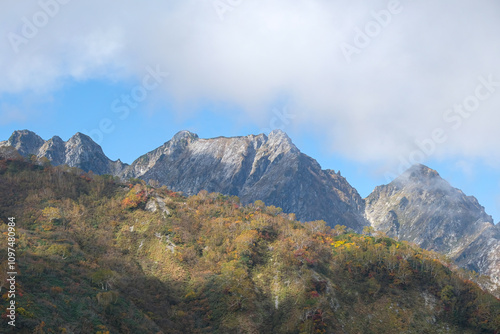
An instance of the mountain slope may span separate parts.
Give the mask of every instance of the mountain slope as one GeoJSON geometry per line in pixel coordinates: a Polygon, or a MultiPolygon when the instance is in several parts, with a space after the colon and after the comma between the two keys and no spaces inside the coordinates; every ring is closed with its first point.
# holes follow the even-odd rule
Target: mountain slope
{"type": "Polygon", "coordinates": [[[87,172],[91,170],[95,173],[100,175],[105,174],[118,175],[127,165],[119,161],[111,161],[104,153],[101,147],[97,144],[89,137],[78,132],[65,143],[60,137],[55,136],[46,141],[33,132],[25,130],[15,131],[8,140],[0,143],[0,147],[10,146],[15,148],[22,156],[26,157],[33,154],[39,158],[47,158],[54,165],[66,165],[79,168],[87,172]]]}
{"type": "Polygon", "coordinates": [[[200,190],[215,191],[228,195],[237,195],[245,205],[260,199],[268,205],[280,206],[286,213],[295,213],[298,219],[305,221],[324,220],[331,226],[345,225],[358,231],[368,224],[363,217],[364,202],[357,192],[344,178],[330,170],[323,170],[315,160],[301,153],[284,132],[277,130],[267,135],[226,138],[201,139],[195,134],[185,131],[181,131],[165,144],[134,161],[122,174],[123,178],[136,177],[147,181],[154,180],[173,189],[190,195],[197,194],[200,190]]]}
{"type": "Polygon", "coordinates": [[[486,214],[483,207],[473,198],[452,187],[435,172],[424,166],[415,166],[388,185],[379,187],[366,199],[367,205],[354,188],[338,173],[328,170],[323,170],[315,160],[300,152],[287,135],[280,131],[273,131],[268,135],[252,135],[244,137],[201,139],[195,134],[185,131],[180,132],[162,146],[140,157],[130,166],[109,160],[103,153],[101,148],[88,137],[78,133],[65,143],[58,136],[45,141],[31,131],[15,131],[9,140],[0,143],[4,154],[13,157],[17,152],[5,151],[8,147],[15,148],[25,156],[32,154],[49,159],[55,165],[66,164],[99,174],[113,174],[125,179],[133,177],[162,184],[191,196],[202,190],[238,196],[244,205],[261,199],[268,205],[280,207],[287,213],[295,213],[297,218],[303,221],[324,220],[331,226],[344,225],[358,231],[369,224],[391,236],[414,242],[422,247],[440,252],[456,260],[459,265],[491,276],[500,285],[500,259],[499,227],[493,226],[491,217],[486,214]]]}
{"type": "Polygon", "coordinates": [[[500,253],[494,251],[500,248],[498,227],[494,226],[491,216],[487,215],[483,208],[474,197],[466,195],[458,189],[454,188],[435,171],[423,165],[415,165],[392,182],[387,185],[377,187],[366,199],[366,206],[365,215],[375,229],[382,231],[393,237],[414,242],[424,248],[436,251],[449,256],[462,266],[493,277],[491,278],[500,283],[498,271],[500,267],[500,253]]]}
{"type": "Polygon", "coordinates": [[[465,268],[468,268],[484,275],[490,276],[491,280],[500,288],[500,226],[498,225],[486,229],[463,251],[456,257],[455,262],[459,265],[465,268]]]}
{"type": "MultiPolygon", "coordinates": [[[[458,270],[439,255],[402,242],[330,229],[322,222],[300,223],[268,206],[241,206],[237,197],[205,192],[189,197],[184,197],[165,188],[153,188],[138,180],[131,180],[136,184],[124,184],[113,178],[55,167],[34,165],[21,159],[0,159],[0,191],[4,196],[0,196],[0,243],[7,244],[8,234],[7,217],[16,217],[16,255],[19,274],[16,279],[16,328],[11,328],[4,319],[0,324],[0,332],[5,333],[326,333],[494,333],[500,331],[500,301],[478,288],[463,271],[458,270]]],[[[0,249],[0,267],[5,268],[8,259],[7,247],[0,249]]],[[[0,288],[6,289],[6,270],[0,270],[0,288]]],[[[5,313],[7,302],[2,298],[0,312],[5,313]]]]}

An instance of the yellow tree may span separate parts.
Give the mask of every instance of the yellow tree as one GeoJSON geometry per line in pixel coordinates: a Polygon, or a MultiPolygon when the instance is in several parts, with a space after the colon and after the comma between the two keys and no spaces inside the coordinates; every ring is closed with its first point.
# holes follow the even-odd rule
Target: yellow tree
{"type": "Polygon", "coordinates": [[[59,221],[62,217],[60,211],[60,209],[55,207],[46,207],[42,212],[42,216],[44,219],[44,223],[42,226],[45,231],[48,231],[53,229],[53,225],[54,223],[59,221]]]}
{"type": "Polygon", "coordinates": [[[47,208],[43,209],[42,214],[45,219],[51,222],[55,221],[56,220],[61,219],[61,215],[60,210],[59,208],[51,207],[45,207],[47,208]]]}

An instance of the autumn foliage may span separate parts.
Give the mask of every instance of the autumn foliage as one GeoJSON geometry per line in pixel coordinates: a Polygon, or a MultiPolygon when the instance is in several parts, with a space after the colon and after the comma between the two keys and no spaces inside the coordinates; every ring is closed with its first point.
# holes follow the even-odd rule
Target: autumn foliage
{"type": "Polygon", "coordinates": [[[121,201],[122,208],[131,210],[139,207],[144,206],[148,198],[146,191],[142,189],[140,185],[134,185],[128,193],[126,197],[121,201]]]}
{"type": "MultiPolygon", "coordinates": [[[[353,233],[343,226],[329,227],[324,221],[298,222],[293,216],[260,201],[246,205],[236,197],[203,191],[194,196],[186,197],[165,188],[154,188],[138,180],[126,184],[109,177],[85,174],[79,170],[34,165],[28,162],[0,159],[0,218],[5,224],[7,216],[15,216],[19,223],[17,248],[19,261],[18,332],[33,333],[347,333],[496,333],[500,330],[500,301],[477,286],[476,282],[488,279],[455,267],[444,257],[411,244],[397,241],[367,230],[364,235],[353,233]],[[145,209],[149,200],[156,204],[156,210],[145,209]]],[[[5,250],[1,248],[0,276],[5,274],[5,250]]],[[[0,244],[6,244],[6,225],[1,223],[0,244]]],[[[0,326],[1,333],[11,330],[4,320],[0,326]]],[[[5,277],[0,277],[2,295],[6,287],[5,277]]],[[[5,295],[0,310],[5,315],[5,295]]]]}

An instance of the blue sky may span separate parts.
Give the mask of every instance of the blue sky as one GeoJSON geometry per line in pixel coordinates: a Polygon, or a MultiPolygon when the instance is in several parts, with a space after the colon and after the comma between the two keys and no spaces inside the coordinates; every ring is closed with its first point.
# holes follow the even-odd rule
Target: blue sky
{"type": "Polygon", "coordinates": [[[119,6],[92,1],[84,3],[47,0],[8,4],[0,16],[0,63],[0,140],[7,139],[15,129],[30,129],[46,140],[56,134],[65,140],[77,132],[87,133],[99,142],[107,156],[129,163],[140,155],[161,145],[181,129],[189,129],[203,138],[255,134],[279,127],[286,131],[301,151],[313,157],[325,168],[339,170],[364,197],[377,185],[388,183],[388,175],[396,175],[411,160],[423,163],[436,170],[454,186],[475,197],[497,221],[500,217],[500,152],[498,148],[500,115],[500,42],[498,38],[500,6],[496,1],[483,1],[480,7],[468,1],[380,1],[356,0],[352,2],[263,0],[233,2],[221,1],[172,0],[167,2],[153,1],[143,4],[127,0],[119,6]],[[124,96],[134,96],[127,107],[124,96]]]}

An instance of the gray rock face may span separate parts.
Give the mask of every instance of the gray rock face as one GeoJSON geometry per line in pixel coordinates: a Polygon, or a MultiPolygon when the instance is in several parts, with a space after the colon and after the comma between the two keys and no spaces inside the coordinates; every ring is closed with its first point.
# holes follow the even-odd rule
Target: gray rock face
{"type": "Polygon", "coordinates": [[[491,277],[492,281],[500,288],[500,226],[497,226],[485,229],[461,254],[457,256],[456,261],[460,266],[473,270],[477,272],[491,277]]]}
{"type": "Polygon", "coordinates": [[[323,219],[331,226],[338,224],[345,225],[359,231],[368,224],[363,217],[364,202],[357,192],[344,178],[330,170],[323,170],[315,160],[301,153],[284,132],[277,130],[268,135],[250,135],[245,137],[201,139],[195,134],[185,131],[178,132],[169,142],[139,158],[121,176],[125,178],[134,177],[149,180],[156,180],[174,190],[183,192],[189,195],[196,194],[201,190],[239,196],[244,205],[261,199],[268,205],[280,206],[284,212],[295,213],[298,219],[306,221],[323,219]]]}
{"type": "Polygon", "coordinates": [[[39,148],[43,145],[45,141],[33,132],[26,130],[19,131],[15,131],[8,140],[0,143],[0,146],[11,146],[15,148],[22,156],[27,156],[31,154],[37,154],[39,148]]]}
{"type": "Polygon", "coordinates": [[[17,150],[10,146],[2,146],[0,142],[0,158],[3,159],[11,159],[13,160],[18,159],[22,159],[22,157],[17,150]]]}
{"type": "Polygon", "coordinates": [[[89,137],[80,133],[78,133],[65,142],[57,136],[45,141],[33,132],[26,130],[15,131],[7,141],[0,143],[0,146],[10,146],[16,148],[21,155],[26,157],[33,154],[39,158],[46,157],[54,165],[67,165],[71,167],[77,167],[87,172],[91,170],[97,174],[107,174],[118,175],[127,165],[119,161],[112,161],[103,153],[102,148],[89,137]]]}
{"type": "Polygon", "coordinates": [[[59,136],[54,136],[54,137],[45,142],[39,149],[37,153],[38,157],[44,156],[50,160],[53,165],[60,165],[66,163],[66,150],[65,143],[59,136]]]}
{"type": "Polygon", "coordinates": [[[79,168],[86,171],[92,170],[95,174],[106,174],[117,175],[127,166],[120,161],[121,160],[112,161],[103,153],[102,148],[89,137],[78,132],[65,143],[65,164],[79,168]]]}
{"type": "Polygon", "coordinates": [[[493,223],[492,217],[486,214],[485,210],[474,197],[465,195],[461,190],[454,188],[435,171],[423,165],[415,165],[391,183],[387,185],[377,187],[365,200],[366,205],[365,216],[376,230],[382,231],[393,237],[413,242],[424,248],[446,254],[456,261],[460,266],[475,270],[483,274],[490,275],[494,279],[498,280],[500,265],[500,241],[498,229],[493,223]]]}

